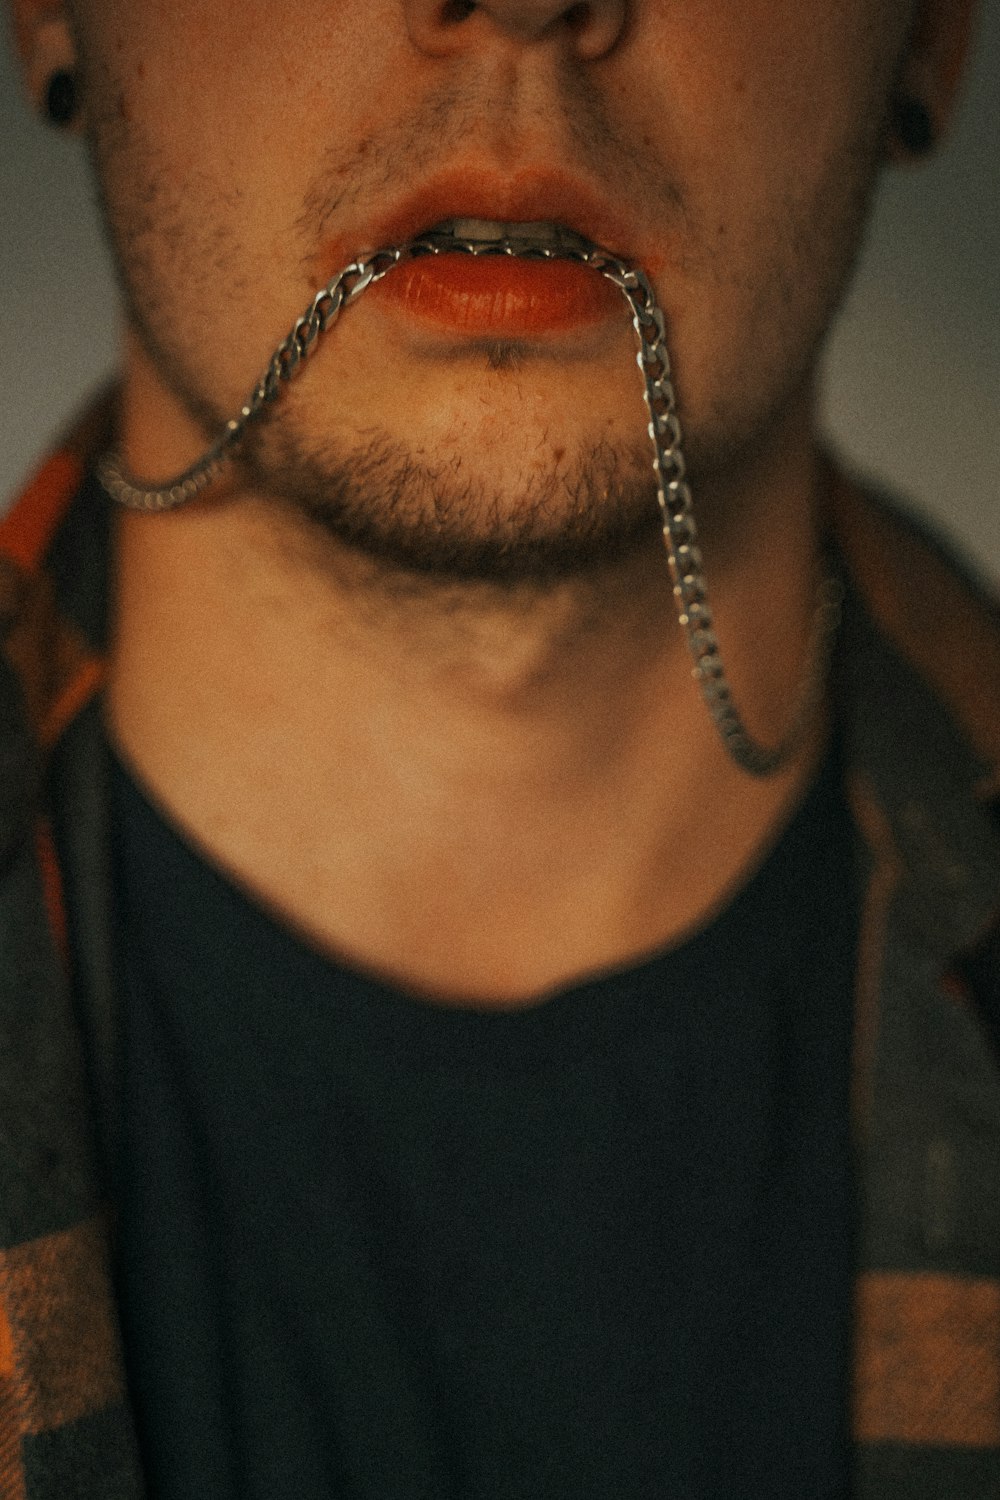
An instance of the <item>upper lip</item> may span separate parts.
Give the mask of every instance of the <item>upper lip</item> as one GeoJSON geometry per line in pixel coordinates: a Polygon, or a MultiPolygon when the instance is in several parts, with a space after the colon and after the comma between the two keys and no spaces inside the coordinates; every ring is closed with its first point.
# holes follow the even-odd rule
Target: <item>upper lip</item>
{"type": "Polygon", "coordinates": [[[367,251],[408,242],[445,220],[463,218],[515,223],[554,222],[627,260],[644,261],[634,225],[602,192],[550,170],[523,170],[508,176],[476,170],[452,171],[432,178],[368,224],[367,233],[376,233],[377,243],[365,247],[367,251]]]}

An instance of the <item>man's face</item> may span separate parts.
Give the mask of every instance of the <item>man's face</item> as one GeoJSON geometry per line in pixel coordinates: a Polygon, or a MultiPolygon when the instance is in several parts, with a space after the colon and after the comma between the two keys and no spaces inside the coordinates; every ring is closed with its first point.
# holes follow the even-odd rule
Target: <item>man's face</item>
{"type": "MultiPolygon", "coordinates": [[[[885,111],[913,7],[904,0],[624,0],[560,9],[549,0],[500,0],[477,7],[426,0],[147,0],[79,0],[75,10],[85,109],[136,338],[131,372],[179,431],[195,417],[213,433],[241,405],[272,350],[321,285],[355,256],[454,218],[562,221],[644,266],[664,308],[692,479],[710,488],[795,426],[804,385],[850,266],[884,137],[885,111]]],[[[469,288],[467,264],[415,283],[398,270],[352,305],[268,414],[250,449],[252,489],[294,498],[362,547],[420,567],[493,575],[585,566],[642,535],[656,518],[641,392],[626,304],[554,278],[469,288]]]]}

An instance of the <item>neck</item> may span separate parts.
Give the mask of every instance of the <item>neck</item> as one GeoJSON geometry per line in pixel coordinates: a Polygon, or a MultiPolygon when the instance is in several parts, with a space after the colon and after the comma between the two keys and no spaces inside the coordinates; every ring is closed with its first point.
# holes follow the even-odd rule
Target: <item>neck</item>
{"type": "MultiPolygon", "coordinates": [[[[445,1002],[522,1003],[566,981],[675,941],[708,917],[748,872],[802,790],[823,743],[819,723],[781,775],[752,781],[729,760],[694,686],[659,539],[602,573],[545,586],[432,585],[378,569],[308,534],[299,523],[247,495],[158,517],[121,517],[120,582],[108,709],[112,735],[156,799],[206,853],[317,945],[445,1002]]],[[[708,496],[707,516],[739,516],[739,525],[703,528],[717,628],[733,686],[752,732],[771,744],[782,738],[801,678],[817,583],[814,507],[817,469],[811,455],[734,496],[708,496]]]]}

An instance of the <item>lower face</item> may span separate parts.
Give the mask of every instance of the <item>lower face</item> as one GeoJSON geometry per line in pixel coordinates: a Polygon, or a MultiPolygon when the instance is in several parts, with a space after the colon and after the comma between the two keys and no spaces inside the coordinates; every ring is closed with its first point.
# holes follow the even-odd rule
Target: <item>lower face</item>
{"type": "MultiPolygon", "coordinates": [[[[169,429],[187,432],[180,469],[240,406],[274,348],[320,287],[355,256],[376,248],[424,191],[431,218],[542,218],[550,190],[567,217],[579,199],[583,228],[647,270],[665,312],[689,467],[696,487],[733,489],[790,423],[850,269],[881,150],[885,103],[906,33],[905,0],[746,0],[737,8],[717,0],[636,1],[619,44],[600,60],[579,64],[555,47],[511,48],[483,29],[461,47],[432,57],[412,45],[399,0],[302,1],[275,7],[258,0],[119,6],[115,0],[80,0],[76,21],[95,162],[135,335],[133,364],[169,429]]],[[[602,566],[655,531],[656,509],[633,334],[625,301],[593,271],[512,263],[487,267],[451,256],[430,267],[399,268],[356,300],[267,414],[246,454],[252,491],[293,504],[345,542],[404,567],[468,577],[519,578],[602,566]]]]}

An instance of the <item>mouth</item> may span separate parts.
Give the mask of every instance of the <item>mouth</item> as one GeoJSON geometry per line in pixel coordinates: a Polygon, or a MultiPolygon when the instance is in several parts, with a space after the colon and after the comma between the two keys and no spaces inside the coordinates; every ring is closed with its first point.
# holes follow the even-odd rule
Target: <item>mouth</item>
{"type": "Polygon", "coordinates": [[[602,276],[581,262],[580,255],[597,247],[579,232],[555,220],[518,220],[454,217],[436,221],[413,236],[412,245],[426,251],[380,283],[377,293],[420,323],[467,338],[524,341],[587,327],[621,312],[619,295],[602,276]]]}
{"type": "Polygon", "coordinates": [[[475,218],[452,218],[442,220],[417,235],[415,239],[432,243],[444,253],[451,247],[473,253],[493,251],[512,255],[537,256],[544,259],[563,257],[595,248],[592,242],[574,230],[553,220],[516,221],[475,218]]]}
{"type": "Polygon", "coordinates": [[[424,246],[428,252],[407,260],[372,288],[372,301],[392,314],[395,334],[405,334],[407,326],[454,336],[448,341],[456,350],[467,339],[528,341],[542,336],[603,333],[598,324],[622,320],[622,296],[599,272],[580,262],[581,252],[602,247],[653,276],[662,257],[658,242],[642,228],[635,206],[612,185],[544,167],[526,167],[512,174],[471,159],[432,176],[397,201],[385,206],[373,200],[356,202],[352,216],[361,233],[346,226],[319,250],[315,286],[325,285],[332,273],[358,255],[393,246],[424,246]]]}

